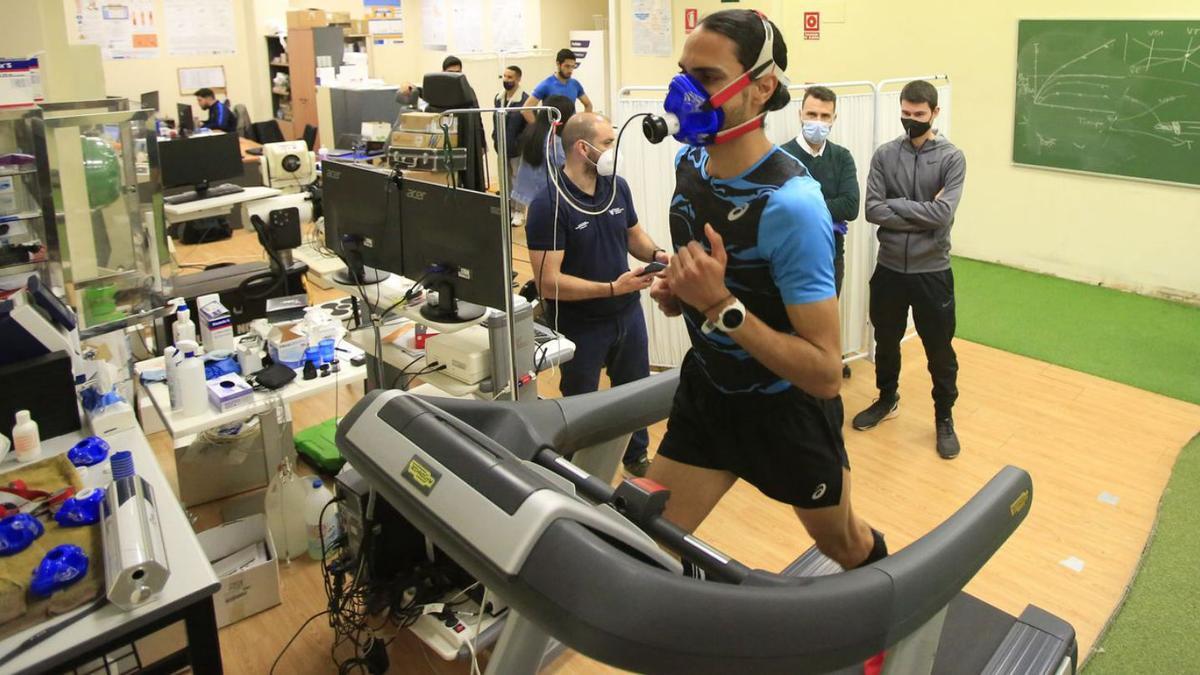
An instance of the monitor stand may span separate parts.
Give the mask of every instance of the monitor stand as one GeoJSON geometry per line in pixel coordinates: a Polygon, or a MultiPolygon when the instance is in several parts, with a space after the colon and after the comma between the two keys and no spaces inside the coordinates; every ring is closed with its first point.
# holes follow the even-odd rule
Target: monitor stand
{"type": "Polygon", "coordinates": [[[420,313],[422,317],[433,322],[446,324],[463,323],[480,320],[486,313],[488,309],[482,306],[457,299],[453,282],[448,280],[439,280],[428,283],[427,290],[438,292],[438,304],[434,305],[427,303],[421,308],[420,313]]]}
{"type": "Polygon", "coordinates": [[[366,286],[378,284],[389,278],[391,274],[387,272],[364,266],[360,271],[352,275],[349,268],[337,272],[332,276],[332,280],[337,284],[345,286],[366,286]]]}

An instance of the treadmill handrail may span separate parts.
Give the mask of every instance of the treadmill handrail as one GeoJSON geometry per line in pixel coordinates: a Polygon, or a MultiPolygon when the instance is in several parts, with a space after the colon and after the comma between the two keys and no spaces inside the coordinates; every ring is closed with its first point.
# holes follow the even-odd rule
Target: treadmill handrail
{"type": "MultiPolygon", "coordinates": [[[[1028,513],[1032,497],[1032,481],[1025,471],[1007,466],[949,519],[910,546],[869,567],[820,578],[797,579],[762,571],[753,572],[743,585],[721,584],[681,577],[634,556],[565,513],[532,542],[515,578],[504,573],[471,542],[459,537],[423,499],[395,499],[400,477],[364,470],[393,449],[385,441],[375,448],[347,444],[341,449],[364,476],[384,483],[380,490],[405,517],[515,609],[573,648],[609,664],[643,672],[720,672],[749,667],[758,672],[813,672],[841,667],[866,658],[911,633],[946,605],[1007,539],[1028,513]]],[[[368,402],[365,398],[343,423],[353,424],[368,402]]],[[[533,472],[533,468],[508,465],[510,470],[533,472]]],[[[437,448],[423,448],[436,458],[437,448]]]]}

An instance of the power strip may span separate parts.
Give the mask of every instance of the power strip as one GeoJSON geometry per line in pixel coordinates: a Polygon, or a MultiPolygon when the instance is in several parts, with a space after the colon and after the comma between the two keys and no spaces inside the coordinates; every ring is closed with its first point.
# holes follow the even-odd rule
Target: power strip
{"type": "MultiPolygon", "coordinates": [[[[498,637],[507,613],[506,609],[495,616],[485,613],[480,622],[479,605],[472,600],[455,605],[452,609],[423,615],[408,629],[426,644],[444,660],[451,661],[470,657],[470,651],[466,643],[475,636],[477,621],[479,636],[475,641],[475,651],[490,647],[498,637]]],[[[454,592],[444,596],[443,601],[453,599],[458,593],[454,592]]]]}

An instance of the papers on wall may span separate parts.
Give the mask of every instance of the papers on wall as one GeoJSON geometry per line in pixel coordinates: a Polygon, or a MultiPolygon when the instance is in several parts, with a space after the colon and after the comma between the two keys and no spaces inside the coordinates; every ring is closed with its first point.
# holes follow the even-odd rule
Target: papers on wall
{"type": "Polygon", "coordinates": [[[454,28],[454,48],[457,53],[476,53],[485,51],[482,9],[480,0],[453,0],[451,4],[451,24],[454,28]]]}
{"type": "Polygon", "coordinates": [[[447,9],[444,2],[421,2],[422,23],[421,27],[423,47],[427,49],[446,50],[448,45],[447,34],[447,9]]]}
{"type": "Polygon", "coordinates": [[[632,24],[633,46],[633,54],[647,56],[670,56],[672,49],[672,25],[670,0],[633,0],[632,24]]]}
{"type": "Polygon", "coordinates": [[[373,43],[377,45],[390,44],[404,44],[404,25],[403,18],[399,16],[385,19],[374,19],[368,20],[368,32],[373,43]]]}
{"type": "Polygon", "coordinates": [[[153,0],[129,0],[101,3],[96,0],[75,0],[75,24],[71,42],[93,44],[100,46],[103,58],[109,60],[155,58],[159,57],[158,36],[156,32],[153,0]]]}
{"type": "Polygon", "coordinates": [[[525,11],[525,0],[492,0],[491,8],[492,12],[492,50],[499,52],[515,52],[531,50],[532,46],[527,37],[526,29],[527,19],[525,11]]]}
{"type": "Polygon", "coordinates": [[[200,88],[223,89],[227,87],[223,66],[213,66],[209,67],[190,67],[178,69],[178,77],[181,95],[190,95],[200,88]]]}
{"type": "Polygon", "coordinates": [[[236,34],[233,0],[163,0],[168,51],[171,56],[236,53],[236,34]]]}

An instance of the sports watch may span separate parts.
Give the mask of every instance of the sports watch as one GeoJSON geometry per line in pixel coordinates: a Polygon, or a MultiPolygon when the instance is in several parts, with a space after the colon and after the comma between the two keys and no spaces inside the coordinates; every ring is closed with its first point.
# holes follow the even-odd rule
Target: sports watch
{"type": "Polygon", "coordinates": [[[746,316],[746,309],[742,302],[734,297],[734,301],[720,311],[715,322],[717,328],[727,334],[735,332],[744,325],[746,316]]]}

